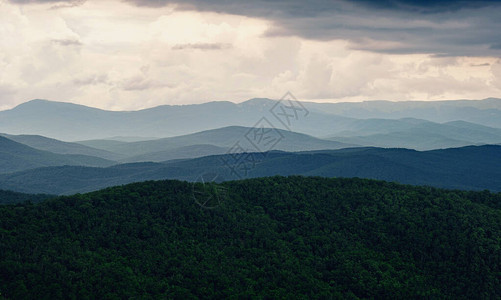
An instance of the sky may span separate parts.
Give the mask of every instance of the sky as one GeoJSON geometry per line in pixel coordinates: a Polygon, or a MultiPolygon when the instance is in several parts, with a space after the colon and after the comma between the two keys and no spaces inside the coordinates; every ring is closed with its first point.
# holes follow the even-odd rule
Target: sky
{"type": "Polygon", "coordinates": [[[165,0],[0,0],[0,111],[33,99],[43,99],[75,103],[112,110],[133,110],[167,104],[173,105],[221,101],[239,102],[258,97],[277,99],[289,91],[300,100],[327,102],[375,100],[435,100],[501,98],[501,1],[399,0],[329,0],[276,0],[270,1],[186,0],[181,2],[165,0]]]}

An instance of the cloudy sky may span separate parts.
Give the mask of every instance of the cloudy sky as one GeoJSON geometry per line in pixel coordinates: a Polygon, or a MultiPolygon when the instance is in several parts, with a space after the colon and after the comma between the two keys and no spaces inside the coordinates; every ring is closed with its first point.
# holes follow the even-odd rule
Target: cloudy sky
{"type": "Polygon", "coordinates": [[[185,104],[221,100],[239,102],[256,97],[278,98],[290,90],[298,99],[315,101],[406,100],[480,99],[501,96],[501,1],[488,1],[342,0],[281,0],[267,1],[191,0],[179,2],[166,0],[0,0],[0,110],[37,98],[77,103],[106,109],[121,110],[138,109],[164,104],[185,104]]]}

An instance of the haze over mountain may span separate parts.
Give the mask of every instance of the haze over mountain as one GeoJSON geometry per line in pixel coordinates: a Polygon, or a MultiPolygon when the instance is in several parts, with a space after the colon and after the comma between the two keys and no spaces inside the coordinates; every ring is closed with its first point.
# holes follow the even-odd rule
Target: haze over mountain
{"type": "Polygon", "coordinates": [[[115,153],[103,150],[90,147],[77,143],[65,142],[41,136],[33,135],[14,135],[4,134],[0,133],[0,136],[3,136],[11,140],[31,147],[39,150],[43,150],[55,153],[62,154],[78,154],[98,157],[111,160],[115,160],[120,158],[121,156],[115,153]]]}
{"type": "Polygon", "coordinates": [[[176,158],[186,158],[223,153],[228,151],[239,152],[263,152],[272,150],[293,151],[291,152],[311,150],[334,149],[351,147],[355,145],[320,139],[308,135],[272,128],[258,127],[252,128],[237,126],[231,126],[217,129],[203,131],[192,134],[168,138],[128,143],[106,140],[81,141],[81,144],[120,154],[127,157],[121,161],[161,161],[176,158]]]}
{"type": "Polygon", "coordinates": [[[0,173],[6,173],[42,167],[67,165],[80,166],[91,166],[100,167],[113,165],[115,162],[101,158],[86,155],[68,154],[58,154],[46,151],[35,149],[20,143],[18,143],[4,137],[0,136],[0,173]]]}
{"type": "Polygon", "coordinates": [[[471,190],[484,190],[501,191],[501,146],[471,146],[467,147],[420,152],[406,149],[358,148],[294,153],[278,152],[243,154],[239,156],[229,155],[210,156],[185,160],[170,161],[162,163],[135,163],[118,165],[106,168],[77,167],[71,166],[42,168],[7,174],[0,174],[0,189],[5,189],[29,193],[64,194],[92,191],[111,186],[147,180],[176,179],[196,181],[207,174],[212,174],[210,180],[214,179],[218,181],[278,175],[295,175],[337,177],[356,177],[377,179],[409,184],[471,190]]]}
{"type": "Polygon", "coordinates": [[[481,100],[458,100],[436,101],[374,101],[335,103],[318,103],[306,102],[305,106],[312,111],[342,115],[347,117],[363,119],[376,118],[390,119],[411,118],[416,118],[441,123],[462,120],[487,126],[501,128],[501,99],[497,98],[489,98],[481,100]]]}
{"type": "Polygon", "coordinates": [[[426,150],[466,146],[471,145],[496,144],[501,143],[501,129],[484,126],[462,121],[455,121],[442,124],[413,119],[402,119],[397,122],[393,120],[384,120],[374,119],[371,126],[367,126],[369,122],[364,123],[365,127],[353,132],[345,132],[341,133],[329,138],[336,141],[366,146],[385,147],[394,147],[407,148],[419,150],[426,150]],[[387,129],[387,133],[371,133],[387,129]]]}
{"type": "Polygon", "coordinates": [[[371,0],[271,1],[183,0],[0,0],[0,300],[35,299],[426,299],[501,299],[501,0],[461,1],[371,0]]]}
{"type": "Polygon", "coordinates": [[[384,101],[353,103],[302,103],[309,112],[303,110],[286,129],[281,122],[292,121],[277,115],[278,111],[274,111],[275,115],[269,112],[289,103],[284,102],[275,107],[276,101],[268,99],[253,99],[239,104],[228,102],[211,102],[202,104],[174,106],[166,105],[138,111],[107,111],[69,103],[54,102],[43,100],[34,100],[20,105],[10,110],[0,112],[0,131],[9,134],[23,134],[40,135],[67,141],[102,139],[115,136],[156,137],[162,138],[194,133],[205,130],[233,126],[242,126],[251,127],[264,118],[274,127],[321,137],[331,136],[352,131],[355,136],[358,127],[369,128],[374,121],[356,118],[389,118],[395,120],[388,123],[389,128],[385,127],[371,134],[387,133],[391,128],[408,127],[408,121],[399,118],[414,118],[437,122],[447,122],[461,120],[475,123],[486,126],[501,128],[501,99],[488,99],[480,101],[405,102],[392,102],[384,101]]]}

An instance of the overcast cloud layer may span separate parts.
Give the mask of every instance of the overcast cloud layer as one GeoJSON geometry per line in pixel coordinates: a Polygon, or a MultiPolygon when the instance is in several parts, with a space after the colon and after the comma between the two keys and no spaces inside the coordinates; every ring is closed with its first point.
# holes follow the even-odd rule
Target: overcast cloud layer
{"type": "Polygon", "coordinates": [[[5,109],[34,98],[68,101],[109,109],[135,109],[164,104],[184,104],[220,100],[240,101],[255,97],[277,98],[289,90],[303,100],[343,101],[381,99],[396,100],[422,100],[501,97],[501,26],[499,1],[416,1],[404,0],[366,1],[285,0],[271,1],[206,1],[190,0],[181,2],[157,0],[82,0],[68,1],[46,0],[0,0],[0,109],[5,109]]]}

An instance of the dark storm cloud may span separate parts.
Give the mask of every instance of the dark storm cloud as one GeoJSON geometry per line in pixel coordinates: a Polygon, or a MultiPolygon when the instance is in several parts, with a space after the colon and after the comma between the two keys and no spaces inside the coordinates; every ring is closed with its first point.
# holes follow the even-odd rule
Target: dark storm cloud
{"type": "Polygon", "coordinates": [[[352,41],[352,48],[376,52],[391,53],[429,53],[442,56],[455,55],[486,55],[499,56],[501,53],[499,45],[501,26],[499,15],[501,1],[493,0],[468,1],[436,0],[419,1],[413,0],[384,0],[380,1],[358,0],[345,1],[341,0],[314,0],[310,1],[288,0],[265,1],[191,0],[180,1],[162,0],[122,0],[136,5],[157,7],[175,3],[178,9],[205,11],[234,14],[267,19],[273,22],[274,26],[266,35],[271,36],[298,36],[309,39],[320,40],[342,39],[352,41]]]}
{"type": "Polygon", "coordinates": [[[465,1],[457,0],[386,0],[352,0],[352,2],[357,3],[371,7],[380,9],[395,10],[402,10],[426,13],[434,13],[452,11],[467,8],[478,8],[495,4],[501,2],[498,0],[478,0],[474,1],[470,0],[465,1]]]}

